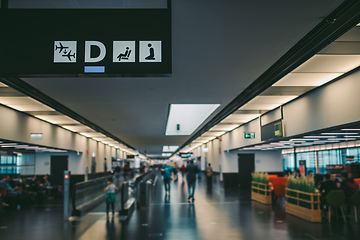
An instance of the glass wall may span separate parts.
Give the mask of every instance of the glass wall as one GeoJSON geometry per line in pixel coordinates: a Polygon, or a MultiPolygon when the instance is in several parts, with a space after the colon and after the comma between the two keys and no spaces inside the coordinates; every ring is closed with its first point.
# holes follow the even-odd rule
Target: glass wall
{"type": "Polygon", "coordinates": [[[8,174],[15,175],[13,174],[30,175],[34,175],[35,173],[35,154],[33,153],[21,154],[15,154],[1,153],[0,156],[0,174],[8,174]]]}
{"type": "Polygon", "coordinates": [[[294,153],[283,154],[283,162],[284,170],[291,170],[293,173],[299,166],[299,160],[305,160],[306,166],[307,171],[311,170],[316,173],[317,166],[316,155],[318,153],[319,171],[320,174],[325,174],[327,165],[345,164],[354,163],[360,163],[360,159],[359,155],[360,151],[360,148],[347,148],[345,149],[337,149],[317,151],[319,152],[317,153],[314,151],[296,153],[296,157],[294,153]],[[350,162],[347,162],[346,159],[347,156],[354,156],[354,161],[350,162]]]}

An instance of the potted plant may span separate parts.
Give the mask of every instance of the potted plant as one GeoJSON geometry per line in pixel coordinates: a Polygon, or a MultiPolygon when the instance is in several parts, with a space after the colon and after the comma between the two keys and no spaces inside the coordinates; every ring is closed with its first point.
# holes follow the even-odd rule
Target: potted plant
{"type": "Polygon", "coordinates": [[[315,187],[314,179],[305,177],[303,176],[299,178],[295,178],[294,176],[290,176],[288,181],[288,185],[286,189],[286,203],[285,207],[287,213],[291,214],[312,222],[321,222],[320,196],[315,187]]]}
{"type": "Polygon", "coordinates": [[[263,172],[253,172],[252,175],[252,189],[251,196],[252,200],[253,200],[266,204],[272,204],[271,188],[271,184],[269,182],[269,177],[267,173],[263,172]]]}

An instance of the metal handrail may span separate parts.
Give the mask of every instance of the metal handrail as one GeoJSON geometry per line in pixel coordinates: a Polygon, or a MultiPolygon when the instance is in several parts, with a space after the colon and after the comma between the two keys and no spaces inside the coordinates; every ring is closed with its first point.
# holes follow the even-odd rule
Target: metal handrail
{"type": "MultiPolygon", "coordinates": [[[[78,209],[91,205],[92,202],[96,202],[101,199],[105,197],[105,194],[101,194],[106,186],[107,185],[107,181],[106,181],[109,177],[113,177],[113,175],[109,175],[109,176],[99,178],[91,180],[84,182],[80,182],[75,184],[72,192],[72,207],[73,211],[78,211],[78,209]],[[90,188],[93,196],[89,195],[83,196],[88,198],[83,201],[79,206],[77,206],[79,198],[79,195],[86,193],[87,193],[90,188]],[[97,186],[96,190],[94,187],[97,186]]],[[[121,178],[122,174],[118,174],[120,175],[114,176],[114,181],[116,186],[120,187],[121,185],[121,178]]]]}

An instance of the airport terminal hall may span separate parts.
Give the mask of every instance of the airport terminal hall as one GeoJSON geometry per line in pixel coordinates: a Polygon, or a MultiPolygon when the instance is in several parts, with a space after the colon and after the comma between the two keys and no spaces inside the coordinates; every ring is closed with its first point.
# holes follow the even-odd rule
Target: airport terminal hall
{"type": "Polygon", "coordinates": [[[360,0],[72,0],[0,0],[0,240],[262,240],[360,240],[360,0]]]}

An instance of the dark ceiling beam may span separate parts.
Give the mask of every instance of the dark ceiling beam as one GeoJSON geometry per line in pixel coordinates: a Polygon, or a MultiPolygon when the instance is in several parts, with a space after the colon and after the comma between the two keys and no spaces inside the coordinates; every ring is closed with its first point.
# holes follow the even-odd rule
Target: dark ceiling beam
{"type": "Polygon", "coordinates": [[[68,116],[81,123],[91,128],[96,131],[105,135],[108,137],[113,139],[118,142],[123,144],[129,148],[136,150],[135,148],[129,145],[117,137],[108,132],[99,126],[91,122],[65,106],[32,86],[19,78],[15,77],[5,76],[0,76],[0,81],[12,88],[50,107],[63,114],[68,116]]]}
{"type": "Polygon", "coordinates": [[[199,130],[193,135],[182,145],[178,148],[176,152],[179,151],[228,116],[236,111],[242,106],[261,93],[270,87],[276,82],[296,68],[353,27],[360,22],[360,1],[356,0],[346,0],[328,16],[322,21],[293,47],[286,53],[257,79],[222,110],[199,130]]]}
{"type": "Polygon", "coordinates": [[[1,9],[8,9],[8,0],[1,0],[1,9]]]}

